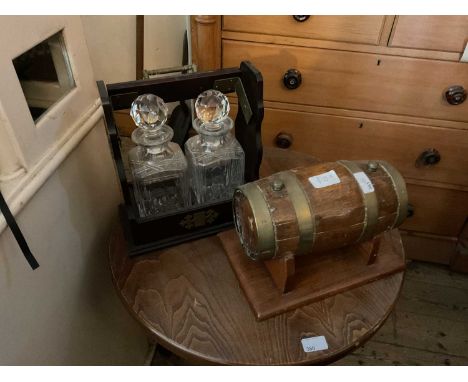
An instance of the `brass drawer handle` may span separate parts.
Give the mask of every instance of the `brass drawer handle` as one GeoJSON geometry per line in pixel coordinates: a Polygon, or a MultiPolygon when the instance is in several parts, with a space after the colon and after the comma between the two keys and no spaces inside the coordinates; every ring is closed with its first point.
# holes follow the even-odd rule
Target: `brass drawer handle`
{"type": "Polygon", "coordinates": [[[310,18],[310,16],[308,15],[294,15],[293,18],[298,22],[303,22],[310,18]]]}
{"type": "Polygon", "coordinates": [[[280,148],[285,149],[289,148],[292,145],[293,141],[293,136],[287,133],[281,132],[276,136],[275,140],[276,146],[280,148]]]}
{"type": "Polygon", "coordinates": [[[441,158],[439,151],[433,148],[429,148],[431,149],[427,149],[420,154],[416,161],[416,167],[429,166],[435,165],[436,164],[440,162],[441,158]]]}
{"type": "Polygon", "coordinates": [[[448,88],[445,92],[445,97],[448,103],[452,105],[458,105],[464,102],[467,97],[467,93],[463,86],[456,85],[448,88]]]}
{"type": "Polygon", "coordinates": [[[286,88],[290,89],[291,90],[296,89],[301,85],[302,81],[302,77],[300,71],[292,68],[287,70],[283,77],[283,82],[286,88]]]}

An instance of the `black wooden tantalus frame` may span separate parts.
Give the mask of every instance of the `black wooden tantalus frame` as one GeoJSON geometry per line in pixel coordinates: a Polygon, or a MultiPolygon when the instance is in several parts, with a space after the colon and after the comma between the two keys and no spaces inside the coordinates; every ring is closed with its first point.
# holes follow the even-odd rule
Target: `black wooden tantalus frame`
{"type": "MultiPolygon", "coordinates": [[[[120,147],[120,139],[112,111],[130,108],[132,102],[137,96],[148,93],[156,94],[166,102],[173,102],[194,99],[203,91],[215,88],[215,81],[233,79],[233,85],[238,77],[241,81],[252,113],[251,119],[247,121],[240,106],[235,121],[235,136],[245,151],[245,181],[250,182],[259,179],[259,170],[262,157],[261,126],[263,118],[263,81],[261,73],[249,61],[242,61],[239,68],[231,68],[205,72],[193,73],[155,79],[126,82],[105,85],[101,80],[97,82],[104,111],[109,139],[125,203],[118,207],[128,247],[128,254],[132,256],[214,234],[233,226],[232,205],[231,201],[194,208],[173,214],[150,219],[139,218],[131,184],[126,177],[120,147]]],[[[235,92],[233,87],[220,90],[226,93],[235,92]]]]}

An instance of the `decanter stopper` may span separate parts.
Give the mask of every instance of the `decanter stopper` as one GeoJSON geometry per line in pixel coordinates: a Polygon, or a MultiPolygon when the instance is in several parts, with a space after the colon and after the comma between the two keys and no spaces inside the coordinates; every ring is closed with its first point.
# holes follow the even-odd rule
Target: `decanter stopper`
{"type": "Polygon", "coordinates": [[[161,98],[152,94],[145,94],[136,98],[132,104],[130,114],[132,118],[137,126],[146,130],[158,130],[167,122],[168,110],[167,106],[161,98]]]}
{"type": "Polygon", "coordinates": [[[213,124],[217,124],[222,121],[227,117],[230,110],[229,100],[222,92],[215,90],[207,90],[199,95],[196,100],[195,105],[196,114],[201,123],[210,125],[213,124]]]}
{"type": "Polygon", "coordinates": [[[165,143],[170,141],[173,136],[173,130],[165,124],[168,116],[168,109],[164,101],[158,96],[151,94],[144,94],[135,99],[131,106],[130,114],[135,123],[138,127],[132,133],[131,137],[134,143],[141,146],[152,147],[149,153],[156,153],[167,148],[167,146],[161,146],[165,143]]]}

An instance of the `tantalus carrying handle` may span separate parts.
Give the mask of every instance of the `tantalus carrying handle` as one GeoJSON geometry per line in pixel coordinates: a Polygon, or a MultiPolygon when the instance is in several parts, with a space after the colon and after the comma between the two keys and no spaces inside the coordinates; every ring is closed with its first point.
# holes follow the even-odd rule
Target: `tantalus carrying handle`
{"type": "Polygon", "coordinates": [[[29,247],[22,233],[4,198],[0,190],[0,209],[17,242],[30,266],[34,270],[39,267],[39,264],[31,252],[29,247]]]}

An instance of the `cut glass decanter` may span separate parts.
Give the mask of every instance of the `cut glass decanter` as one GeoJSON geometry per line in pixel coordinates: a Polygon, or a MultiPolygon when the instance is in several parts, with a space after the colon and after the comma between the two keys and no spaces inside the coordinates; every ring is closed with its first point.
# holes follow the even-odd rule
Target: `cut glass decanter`
{"type": "Polygon", "coordinates": [[[190,196],[188,183],[187,162],[181,148],[176,143],[170,142],[173,136],[173,130],[165,124],[168,113],[168,109],[163,100],[152,94],[145,94],[136,98],[132,104],[130,113],[137,127],[132,134],[132,140],[137,146],[129,150],[129,162],[132,175],[135,199],[141,217],[148,217],[173,212],[184,208],[189,204],[190,196]]]}
{"type": "Polygon", "coordinates": [[[228,99],[224,94],[216,90],[209,90],[200,94],[195,102],[196,118],[193,123],[194,129],[199,133],[187,141],[185,145],[185,151],[188,163],[191,182],[193,200],[195,204],[203,204],[231,199],[236,187],[244,183],[244,152],[240,144],[230,132],[234,124],[232,119],[228,115],[230,108],[228,99]]]}

